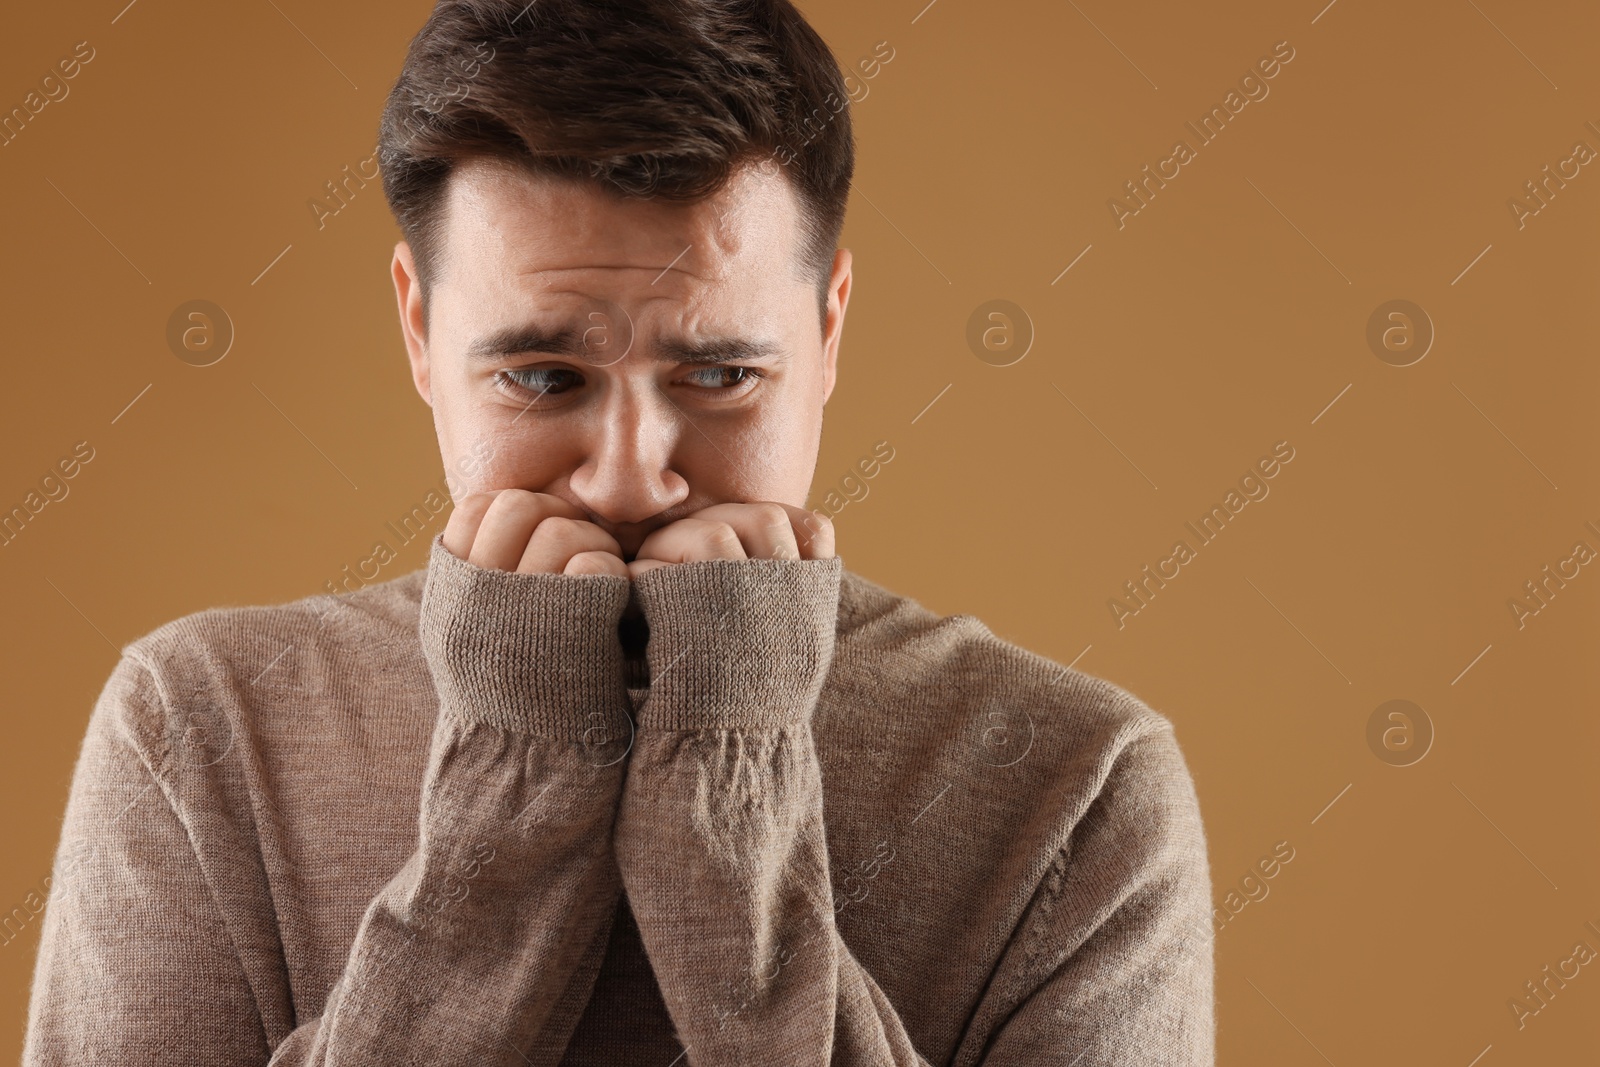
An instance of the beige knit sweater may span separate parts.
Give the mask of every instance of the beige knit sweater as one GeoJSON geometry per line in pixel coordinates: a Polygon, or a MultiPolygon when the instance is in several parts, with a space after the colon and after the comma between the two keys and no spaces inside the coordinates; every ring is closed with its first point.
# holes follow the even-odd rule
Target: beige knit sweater
{"type": "Polygon", "coordinates": [[[1196,794],[1169,721],[1124,690],[1001,641],[971,616],[941,617],[827,560],[723,560],[671,565],[639,577],[531,575],[484,569],[451,555],[436,534],[427,567],[348,595],[198,612],[130,642],[93,709],[73,779],[42,927],[24,1065],[764,1065],[1210,1065],[1214,1058],[1209,864],[1196,794]],[[630,595],[649,627],[643,660],[628,656],[630,595]]]}

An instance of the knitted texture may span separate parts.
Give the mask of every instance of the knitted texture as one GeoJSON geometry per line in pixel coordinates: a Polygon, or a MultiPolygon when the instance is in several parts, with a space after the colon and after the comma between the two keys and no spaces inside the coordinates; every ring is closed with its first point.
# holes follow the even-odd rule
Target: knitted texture
{"type": "Polygon", "coordinates": [[[842,560],[836,557],[818,560],[719,560],[697,561],[652,569],[635,581],[637,600],[649,626],[648,657],[651,695],[641,711],[641,729],[768,728],[808,720],[822,687],[833,653],[842,560]]]}
{"type": "Polygon", "coordinates": [[[451,557],[436,536],[426,568],[346,595],[196,612],[129,642],[92,708],[72,779],[39,936],[23,1065],[608,1065],[704,1067],[763,1064],[1211,1067],[1214,1043],[1210,882],[1198,797],[1169,720],[1127,691],[1004,642],[969,615],[942,617],[829,561],[713,561],[665,566],[638,578],[507,574],[451,557]],[[629,688],[616,626],[632,594],[647,620],[650,686],[629,688]]]}
{"type": "Polygon", "coordinates": [[[442,535],[434,537],[421,603],[419,636],[443,707],[467,720],[578,742],[594,735],[590,713],[623,713],[627,706],[618,625],[631,592],[628,578],[609,575],[524,574],[480,567],[458,558],[443,546],[442,535]]]}

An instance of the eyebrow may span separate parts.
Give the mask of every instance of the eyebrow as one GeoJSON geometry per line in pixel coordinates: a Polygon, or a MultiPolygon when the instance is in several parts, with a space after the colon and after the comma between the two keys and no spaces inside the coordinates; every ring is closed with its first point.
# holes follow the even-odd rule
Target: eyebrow
{"type": "MultiPolygon", "coordinates": [[[[581,333],[569,328],[549,329],[536,323],[502,328],[474,340],[466,349],[466,357],[471,361],[493,362],[517,355],[544,353],[568,356],[585,362],[598,363],[610,362],[605,352],[586,352],[581,333]]],[[[745,360],[775,359],[781,363],[789,357],[780,345],[771,341],[719,337],[693,341],[663,339],[655,343],[653,359],[657,362],[716,365],[745,360]]]]}

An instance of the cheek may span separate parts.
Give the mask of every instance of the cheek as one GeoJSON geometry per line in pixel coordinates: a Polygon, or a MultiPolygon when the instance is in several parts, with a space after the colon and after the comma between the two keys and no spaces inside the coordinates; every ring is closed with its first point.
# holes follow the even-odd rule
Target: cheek
{"type": "Polygon", "coordinates": [[[463,493],[516,487],[533,488],[538,459],[549,454],[548,450],[539,448],[533,434],[522,427],[530,422],[526,417],[514,426],[502,414],[505,406],[489,403],[482,395],[474,396],[457,381],[434,389],[433,417],[443,464],[461,486],[463,493]]]}
{"type": "Polygon", "coordinates": [[[536,491],[546,491],[564,480],[583,461],[580,451],[561,447],[565,436],[552,432],[543,432],[538,427],[521,428],[521,422],[514,428],[492,420],[484,420],[456,443],[466,451],[475,445],[493,454],[480,468],[479,480],[483,489],[521,488],[536,491]]]}
{"type": "Polygon", "coordinates": [[[820,439],[820,404],[811,385],[790,381],[735,427],[731,427],[727,441],[718,440],[718,448],[734,461],[732,468],[720,453],[710,451],[710,463],[715,469],[695,472],[724,482],[723,494],[753,500],[775,500],[803,506],[811,481],[820,439]]]}

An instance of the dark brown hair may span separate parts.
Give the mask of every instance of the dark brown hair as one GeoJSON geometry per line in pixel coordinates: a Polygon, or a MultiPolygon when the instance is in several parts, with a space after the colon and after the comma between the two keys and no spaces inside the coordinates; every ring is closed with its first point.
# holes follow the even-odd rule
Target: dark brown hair
{"type": "Polygon", "coordinates": [[[454,164],[479,155],[516,162],[533,172],[586,180],[619,196],[699,202],[720,190],[740,167],[751,164],[782,169],[798,196],[800,221],[798,277],[814,276],[823,316],[833,256],[842,227],[855,158],[848,95],[840,69],[828,47],[788,0],[441,0],[414,39],[381,118],[378,153],[386,199],[414,255],[425,315],[430,284],[441,262],[443,193],[454,164]]]}

